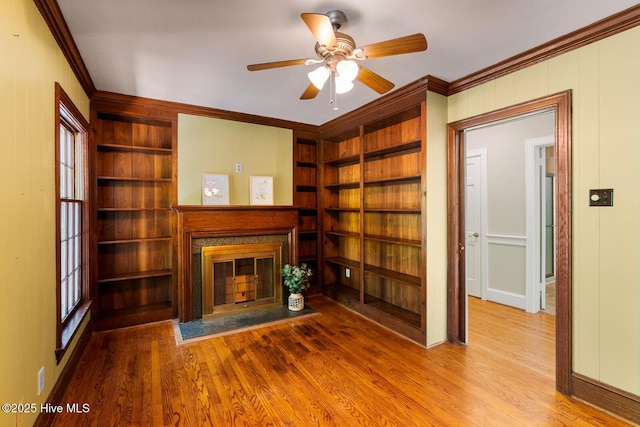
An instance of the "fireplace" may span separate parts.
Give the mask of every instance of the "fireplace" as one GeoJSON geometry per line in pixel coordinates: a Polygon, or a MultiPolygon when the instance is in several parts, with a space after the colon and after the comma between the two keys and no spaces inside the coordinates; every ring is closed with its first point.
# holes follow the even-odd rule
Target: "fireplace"
{"type": "Polygon", "coordinates": [[[297,209],[287,206],[236,207],[206,206],[180,206],[172,206],[175,215],[174,224],[178,237],[177,252],[177,284],[178,318],[181,323],[202,317],[221,315],[238,310],[261,309],[282,303],[282,291],[280,265],[297,263],[297,234],[298,214],[297,209]],[[209,292],[204,285],[209,279],[203,280],[205,264],[215,279],[216,271],[214,261],[221,264],[217,266],[218,273],[231,283],[216,295],[215,286],[209,292]],[[268,271],[271,267],[274,273],[267,278],[259,272],[268,271]],[[265,285],[273,285],[272,291],[265,291],[265,285]],[[264,258],[274,257],[273,264],[264,258]],[[231,250],[231,254],[223,255],[225,250],[231,250]],[[251,249],[246,245],[254,245],[251,249]]]}
{"type": "Polygon", "coordinates": [[[265,243],[213,246],[209,246],[201,248],[202,270],[202,318],[229,314],[234,312],[269,308],[282,305],[282,288],[280,272],[282,261],[283,243],[279,242],[265,243]]]}

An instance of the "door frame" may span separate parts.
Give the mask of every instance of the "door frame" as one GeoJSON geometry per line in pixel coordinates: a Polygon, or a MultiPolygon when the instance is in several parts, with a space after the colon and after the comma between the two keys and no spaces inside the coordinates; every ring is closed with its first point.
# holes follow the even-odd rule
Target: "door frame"
{"type": "Polygon", "coordinates": [[[545,296],[546,277],[542,278],[539,283],[537,277],[542,270],[545,260],[541,254],[543,249],[541,240],[545,231],[541,225],[543,216],[541,209],[543,207],[541,197],[545,191],[543,184],[545,174],[540,174],[537,163],[539,150],[544,147],[555,147],[555,140],[554,135],[525,139],[525,176],[526,226],[527,247],[526,268],[526,312],[537,313],[542,309],[541,299],[545,296]]]}
{"type": "Polygon", "coordinates": [[[556,157],[555,161],[557,194],[556,257],[556,389],[565,394],[572,394],[572,368],[571,291],[571,222],[571,90],[562,92],[451,123],[447,124],[447,189],[448,229],[447,338],[449,342],[458,343],[466,341],[466,280],[464,247],[466,234],[464,221],[465,215],[465,167],[466,163],[464,131],[473,127],[546,111],[555,111],[555,127],[556,157]]]}

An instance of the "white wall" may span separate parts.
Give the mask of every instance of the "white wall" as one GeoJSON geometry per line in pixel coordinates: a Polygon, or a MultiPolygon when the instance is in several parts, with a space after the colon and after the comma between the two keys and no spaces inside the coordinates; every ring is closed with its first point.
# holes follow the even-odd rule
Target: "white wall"
{"type": "Polygon", "coordinates": [[[467,151],[487,147],[487,192],[488,206],[486,219],[488,226],[487,244],[488,254],[488,288],[522,297],[518,300],[524,303],[526,292],[525,249],[526,241],[525,178],[525,140],[555,134],[555,116],[552,111],[466,131],[465,139],[467,151]]]}

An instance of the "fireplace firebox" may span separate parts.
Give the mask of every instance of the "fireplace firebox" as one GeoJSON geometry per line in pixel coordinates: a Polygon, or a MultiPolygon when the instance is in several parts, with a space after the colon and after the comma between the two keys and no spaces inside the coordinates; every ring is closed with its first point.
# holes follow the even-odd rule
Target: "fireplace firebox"
{"type": "Polygon", "coordinates": [[[202,318],[224,315],[234,312],[268,308],[282,305],[282,290],[281,277],[279,273],[281,268],[283,244],[279,242],[215,246],[203,247],[201,252],[202,262],[202,318]]]}

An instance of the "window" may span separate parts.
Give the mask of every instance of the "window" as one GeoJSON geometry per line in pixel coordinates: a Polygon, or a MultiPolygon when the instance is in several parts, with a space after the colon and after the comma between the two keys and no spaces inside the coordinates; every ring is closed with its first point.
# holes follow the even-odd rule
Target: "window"
{"type": "Polygon", "coordinates": [[[56,138],[57,226],[57,358],[59,362],[88,309],[89,294],[87,265],[86,265],[88,241],[88,208],[86,203],[87,173],[86,163],[87,155],[87,136],[88,124],[60,86],[56,83],[56,97],[58,108],[56,119],[56,138]]]}

